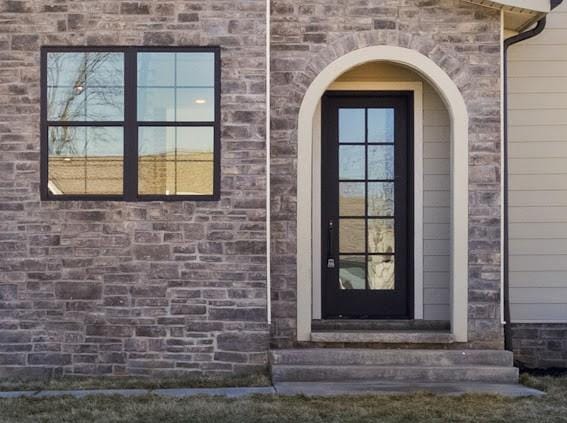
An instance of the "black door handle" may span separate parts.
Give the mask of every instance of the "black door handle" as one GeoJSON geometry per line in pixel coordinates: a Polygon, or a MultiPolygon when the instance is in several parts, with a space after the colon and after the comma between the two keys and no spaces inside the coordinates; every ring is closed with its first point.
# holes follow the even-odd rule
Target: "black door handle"
{"type": "Polygon", "coordinates": [[[331,269],[335,268],[335,261],[333,257],[334,252],[333,249],[334,227],[334,223],[332,219],[330,219],[328,225],[328,238],[327,249],[328,247],[327,254],[327,268],[331,269]]]}

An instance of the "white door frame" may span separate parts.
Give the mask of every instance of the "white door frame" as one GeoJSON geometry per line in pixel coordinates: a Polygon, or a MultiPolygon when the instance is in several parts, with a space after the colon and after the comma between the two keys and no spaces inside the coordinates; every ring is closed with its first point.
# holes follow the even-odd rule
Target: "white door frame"
{"type": "MultiPolygon", "coordinates": [[[[333,82],[328,88],[329,90],[346,91],[413,91],[414,157],[413,169],[414,177],[413,181],[414,187],[414,247],[413,255],[414,273],[413,277],[414,293],[414,319],[423,319],[423,85],[421,81],[399,81],[377,82],[373,81],[357,82],[333,82]]],[[[320,319],[322,315],[321,292],[321,245],[319,241],[321,236],[321,110],[319,101],[314,117],[313,129],[312,188],[312,261],[313,319],[320,319]]]]}
{"type": "Polygon", "coordinates": [[[314,120],[322,95],[335,80],[346,71],[356,66],[373,61],[387,61],[409,67],[426,79],[438,92],[445,104],[451,119],[451,263],[450,267],[451,313],[451,331],[456,342],[466,342],[468,338],[468,114],[464,100],[456,85],[446,73],[429,58],[414,50],[391,46],[373,46],[355,50],[335,60],[319,73],[308,88],[302,102],[298,119],[297,200],[297,340],[302,341],[309,341],[311,336],[311,325],[313,305],[313,217],[313,172],[314,120]]]}

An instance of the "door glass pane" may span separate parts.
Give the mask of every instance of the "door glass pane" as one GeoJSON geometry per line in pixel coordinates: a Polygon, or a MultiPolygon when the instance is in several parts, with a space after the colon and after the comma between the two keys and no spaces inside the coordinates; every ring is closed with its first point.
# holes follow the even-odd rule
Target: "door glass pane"
{"type": "Polygon", "coordinates": [[[365,109],[339,109],[339,143],[365,143],[365,109]]]}
{"type": "Polygon", "coordinates": [[[368,109],[368,143],[394,143],[394,109],[388,108],[390,109],[368,109]]]}
{"type": "Polygon", "coordinates": [[[373,182],[368,184],[368,216],[394,216],[394,182],[373,182]]]}
{"type": "Polygon", "coordinates": [[[365,289],[365,256],[356,256],[340,255],[339,272],[339,286],[341,290],[361,289],[365,289]]]}
{"type": "Polygon", "coordinates": [[[339,179],[348,180],[361,180],[365,179],[365,146],[347,146],[343,145],[339,147],[339,179]]]}
{"type": "Polygon", "coordinates": [[[370,256],[368,263],[368,281],[369,289],[374,290],[391,290],[395,289],[395,258],[392,254],[388,256],[370,256]]]}
{"type": "Polygon", "coordinates": [[[365,219],[340,219],[339,228],[339,252],[344,253],[365,253],[365,219]]]}
{"type": "Polygon", "coordinates": [[[369,253],[393,253],[395,245],[394,228],[394,219],[368,219],[368,249],[369,253]]]}
{"type": "Polygon", "coordinates": [[[341,182],[339,185],[339,216],[365,216],[365,185],[363,182],[359,183],[353,182],[341,182]]]}
{"type": "Polygon", "coordinates": [[[368,147],[368,179],[375,180],[373,179],[384,180],[390,180],[394,179],[394,149],[393,145],[373,145],[368,147]]]}

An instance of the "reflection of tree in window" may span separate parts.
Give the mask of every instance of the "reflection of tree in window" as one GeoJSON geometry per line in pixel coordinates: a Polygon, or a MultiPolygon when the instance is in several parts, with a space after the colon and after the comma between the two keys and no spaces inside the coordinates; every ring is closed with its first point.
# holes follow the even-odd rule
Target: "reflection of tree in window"
{"type": "Polygon", "coordinates": [[[105,126],[93,127],[86,122],[123,121],[123,53],[49,53],[47,73],[48,79],[47,101],[49,121],[53,122],[48,130],[49,142],[49,158],[50,190],[55,193],[107,193],[118,194],[122,193],[122,149],[122,128],[105,126]],[[55,122],[76,123],[84,122],[86,126],[56,126],[55,122]]]}

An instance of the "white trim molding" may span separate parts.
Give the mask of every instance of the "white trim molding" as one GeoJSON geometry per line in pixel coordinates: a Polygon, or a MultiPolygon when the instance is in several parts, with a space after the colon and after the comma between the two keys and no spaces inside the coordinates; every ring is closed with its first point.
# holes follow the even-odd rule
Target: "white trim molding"
{"type": "Polygon", "coordinates": [[[371,46],[352,51],[337,59],[327,66],[313,81],[306,91],[301,106],[298,119],[297,198],[297,340],[302,341],[309,341],[311,337],[311,327],[313,304],[313,255],[315,251],[313,236],[313,219],[316,212],[313,207],[313,167],[314,149],[319,149],[314,144],[314,124],[317,125],[316,113],[320,108],[320,100],[323,94],[340,75],[356,66],[375,61],[391,62],[411,68],[430,83],[438,92],[447,107],[451,120],[451,304],[451,330],[456,342],[466,342],[468,338],[468,114],[464,100],[456,85],[444,71],[429,58],[414,50],[391,46],[371,46]]]}
{"type": "MultiPolygon", "coordinates": [[[[414,177],[413,181],[414,193],[414,319],[423,319],[424,312],[423,307],[423,85],[421,81],[391,81],[385,82],[363,81],[344,81],[332,83],[327,89],[331,90],[362,91],[413,91],[414,119],[413,123],[414,129],[413,143],[414,159],[414,177]]],[[[321,217],[321,152],[320,148],[321,140],[321,113],[319,104],[315,114],[313,127],[312,188],[313,192],[312,197],[312,251],[313,319],[321,319],[321,253],[320,249],[321,229],[320,221],[321,217]]]]}

